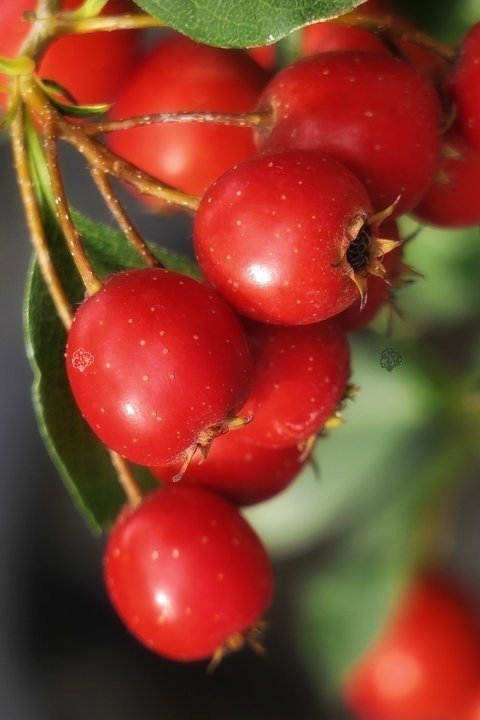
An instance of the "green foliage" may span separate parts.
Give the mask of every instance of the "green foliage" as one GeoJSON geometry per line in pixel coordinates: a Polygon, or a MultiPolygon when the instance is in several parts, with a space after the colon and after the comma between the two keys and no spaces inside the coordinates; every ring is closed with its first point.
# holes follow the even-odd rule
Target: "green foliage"
{"type": "MultiPolygon", "coordinates": [[[[82,418],[75,404],[69,388],[64,361],[66,333],[56,313],[37,263],[32,265],[27,284],[25,315],[25,327],[27,350],[34,372],[33,400],[41,433],[52,458],[60,473],[77,507],[95,532],[108,529],[125,500],[107,450],[97,439],[82,418]]],[[[98,276],[104,277],[121,269],[141,266],[139,258],[123,236],[109,228],[92,222],[75,212],[75,222],[82,235],[86,250],[98,276]]],[[[56,224],[49,216],[46,221],[56,266],[73,307],[83,300],[84,290],[56,224]]],[[[187,260],[160,248],[153,248],[161,262],[170,268],[197,277],[198,269],[187,260]]],[[[138,479],[147,487],[154,484],[146,471],[138,469],[138,479]]]]}
{"type": "Polygon", "coordinates": [[[208,44],[223,47],[242,48],[272,43],[284,37],[299,27],[317,20],[324,20],[344,14],[362,2],[362,0],[239,0],[233,3],[229,0],[134,0],[142,9],[164,23],[198,41],[208,44]]]}

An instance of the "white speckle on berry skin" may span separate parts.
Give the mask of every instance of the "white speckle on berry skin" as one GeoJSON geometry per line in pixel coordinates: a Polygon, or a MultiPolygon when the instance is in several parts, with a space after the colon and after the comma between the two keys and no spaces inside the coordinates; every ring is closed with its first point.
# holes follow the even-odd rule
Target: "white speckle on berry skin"
{"type": "Polygon", "coordinates": [[[206,544],[210,541],[209,540],[208,536],[204,536],[206,535],[202,536],[200,541],[201,541],[202,544],[206,544]]]}
{"type": "Polygon", "coordinates": [[[218,573],[217,574],[217,580],[220,582],[224,580],[224,574],[220,572],[218,573]]]}
{"type": "Polygon", "coordinates": [[[142,380],[146,382],[149,381],[149,376],[147,375],[143,375],[142,378],[142,380]]]}
{"type": "Polygon", "coordinates": [[[156,550],[151,553],[151,558],[153,561],[157,561],[159,557],[159,552],[156,550]]]}
{"type": "Polygon", "coordinates": [[[178,548],[174,548],[171,553],[172,558],[177,559],[178,559],[180,555],[180,551],[178,548]]]}
{"type": "Polygon", "coordinates": [[[110,362],[106,362],[105,365],[106,368],[110,368],[111,367],[111,363],[110,362]]]}
{"type": "Polygon", "coordinates": [[[142,346],[144,346],[146,343],[147,342],[143,339],[139,341],[139,344],[142,346]]]}

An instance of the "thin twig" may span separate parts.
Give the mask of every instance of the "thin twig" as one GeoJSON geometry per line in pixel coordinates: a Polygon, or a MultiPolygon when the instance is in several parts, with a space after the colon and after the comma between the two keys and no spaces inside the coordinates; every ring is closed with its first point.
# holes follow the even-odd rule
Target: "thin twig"
{"type": "Polygon", "coordinates": [[[160,267],[161,264],[133,225],[124,208],[112,190],[109,180],[105,173],[97,167],[93,167],[91,170],[92,177],[99,191],[121,230],[130,243],[146,264],[152,267],[160,267]]]}
{"type": "Polygon", "coordinates": [[[141,193],[149,195],[163,201],[168,204],[194,211],[198,208],[201,198],[181,191],[161,182],[156,178],[140,169],[131,163],[119,157],[95,139],[89,137],[81,126],[70,123],[63,118],[59,118],[58,123],[59,137],[75,147],[86,159],[91,168],[96,167],[106,174],[115,177],[128,183],[141,193]]]}
{"type": "Polygon", "coordinates": [[[53,302],[58,315],[67,331],[70,326],[72,319],[71,307],[52,260],[44,229],[40,207],[36,196],[30,171],[26,148],[24,106],[20,105],[10,127],[11,133],[11,139],[18,185],[32,242],[41,273],[53,302]]]}
{"type": "Polygon", "coordinates": [[[88,294],[91,295],[101,289],[102,285],[101,281],[97,276],[84,250],[80,234],[72,220],[59,167],[54,123],[44,125],[44,130],[42,138],[46,161],[51,181],[52,189],[55,199],[57,218],[74,261],[88,294]]]}
{"type": "Polygon", "coordinates": [[[75,34],[83,34],[102,31],[111,32],[109,31],[143,29],[164,27],[164,23],[149,15],[140,13],[136,14],[127,14],[115,16],[99,16],[91,18],[77,19],[72,19],[68,17],[68,13],[60,13],[56,16],[51,18],[52,31],[54,35],[75,34]]]}
{"type": "Polygon", "coordinates": [[[143,496],[136,482],[129,465],[123,458],[114,451],[109,450],[111,461],[117,473],[119,481],[124,491],[128,501],[132,507],[137,507],[142,502],[143,496]]]}
{"type": "Polygon", "coordinates": [[[271,113],[264,112],[242,113],[237,114],[221,112],[195,111],[180,111],[178,112],[168,112],[149,114],[116,120],[85,123],[83,128],[88,135],[96,135],[108,133],[113,131],[126,130],[137,127],[171,123],[207,123],[238,127],[247,127],[251,128],[268,125],[271,121],[271,113]]]}
{"type": "Polygon", "coordinates": [[[419,30],[412,30],[399,26],[397,17],[391,15],[375,16],[366,16],[356,13],[352,14],[350,13],[333,19],[334,22],[343,25],[359,27],[374,32],[380,33],[385,32],[390,34],[395,39],[411,42],[436,54],[448,62],[453,62],[457,56],[457,52],[455,48],[438,40],[419,30]]]}

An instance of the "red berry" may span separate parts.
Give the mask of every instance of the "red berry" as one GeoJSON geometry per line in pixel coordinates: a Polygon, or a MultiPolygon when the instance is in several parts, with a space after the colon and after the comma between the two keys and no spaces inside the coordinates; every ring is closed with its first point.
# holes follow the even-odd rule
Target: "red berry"
{"type": "Polygon", "coordinates": [[[328,321],[307,326],[293,327],[281,327],[251,324],[248,334],[255,361],[255,374],[252,392],[242,412],[253,415],[253,420],[237,432],[242,437],[264,447],[280,448],[304,443],[317,433],[334,413],[345,396],[350,369],[350,356],[348,343],[344,333],[334,321],[328,321]]]}
{"type": "MultiPolygon", "coordinates": [[[[57,39],[48,47],[39,64],[39,73],[41,77],[53,80],[66,88],[79,103],[99,103],[112,102],[138,59],[140,52],[139,33],[131,31],[117,31],[115,32],[95,32],[82,35],[70,35],[57,39]]],[[[14,2],[3,0],[0,4],[0,54],[7,56],[16,56],[31,27],[23,18],[24,11],[35,11],[37,4],[36,0],[18,0],[14,2]]],[[[126,0],[110,0],[102,14],[114,15],[132,11],[132,4],[126,0]]],[[[81,0],[62,0],[61,5],[64,10],[73,10],[81,6],[81,0]]],[[[5,105],[5,95],[0,92],[0,104],[5,105]]]]}
{"type": "Polygon", "coordinates": [[[442,147],[442,158],[435,180],[413,213],[423,222],[444,227],[460,228],[480,224],[480,151],[467,144],[454,129],[446,135],[442,147]]]}
{"type": "Polygon", "coordinates": [[[461,43],[459,56],[451,78],[450,87],[451,93],[455,103],[457,122],[462,134],[473,146],[480,150],[480,22],[477,22],[469,31],[461,43]]]}
{"type": "Polygon", "coordinates": [[[423,579],[413,586],[396,611],[387,628],[351,670],[345,684],[345,696],[348,707],[359,720],[435,720],[453,717],[466,702],[478,683],[480,645],[477,623],[467,602],[457,591],[439,580],[423,579]]]}
{"type": "Polygon", "coordinates": [[[362,280],[372,266],[376,265],[380,251],[377,246],[375,229],[368,226],[371,206],[366,190],[353,174],[334,160],[311,151],[291,151],[285,153],[255,157],[231,169],[211,186],[201,202],[195,221],[194,236],[197,258],[206,277],[238,311],[259,321],[282,324],[305,324],[315,322],[337,314],[354,302],[359,293],[352,278],[362,280]]]}
{"type": "Polygon", "coordinates": [[[478,685],[474,696],[470,700],[464,709],[464,712],[460,712],[454,716],[454,720],[480,720],[480,694],[478,691],[478,685]]]}
{"type": "Polygon", "coordinates": [[[302,35],[302,56],[304,57],[320,53],[338,51],[363,50],[388,54],[389,52],[385,44],[373,33],[359,27],[354,27],[326,21],[315,23],[305,28],[302,35]]]}
{"type": "Polygon", "coordinates": [[[394,213],[398,215],[414,207],[432,182],[438,162],[439,142],[440,103],[432,86],[406,63],[383,54],[362,52],[337,52],[306,58],[277,74],[261,95],[258,107],[271,107],[274,114],[273,128],[258,134],[258,147],[271,152],[292,148],[315,149],[342,162],[365,184],[375,210],[381,211],[401,196],[394,213]]]}
{"type": "Polygon", "coordinates": [[[251,528],[235,509],[224,500],[204,490],[183,485],[167,487],[153,493],[137,508],[125,510],[115,523],[109,538],[105,556],[105,581],[112,603],[127,627],[146,646],[160,654],[176,660],[189,661],[218,656],[223,648],[238,647],[251,632],[270,604],[273,588],[272,569],[264,547],[251,528]]]}
{"type": "MultiPolygon", "coordinates": [[[[388,304],[392,291],[391,286],[386,283],[384,279],[373,276],[368,279],[368,296],[363,309],[359,298],[335,318],[345,332],[350,332],[359,330],[365,327],[373,320],[384,305],[388,304]]],[[[399,247],[394,249],[384,257],[383,262],[387,278],[390,282],[396,279],[402,259],[403,248],[399,247]]],[[[394,240],[401,241],[396,222],[387,222],[382,227],[384,234],[394,240]]]]}
{"type": "MultiPolygon", "coordinates": [[[[234,113],[252,111],[268,77],[256,63],[244,53],[201,45],[185,37],[176,35],[158,44],[150,55],[127,82],[110,115],[111,119],[115,119],[158,112],[208,110],[234,113]]],[[[116,152],[160,180],[190,193],[200,194],[220,175],[236,162],[253,155],[255,151],[251,129],[199,123],[155,124],[112,133],[108,137],[109,146],[116,152]]]]}
{"type": "Polygon", "coordinates": [[[161,269],[142,269],[119,273],[109,278],[103,288],[80,306],[69,334],[66,358],[69,380],[77,404],[92,429],[108,447],[138,464],[155,465],[173,461],[189,448],[208,440],[213,426],[220,424],[220,429],[245,401],[250,387],[251,358],[241,324],[217,293],[187,277],[161,269]]]}
{"type": "MultiPolygon", "coordinates": [[[[235,505],[249,505],[261,502],[277,494],[288,486],[300,471],[305,461],[303,454],[297,447],[288,447],[277,450],[258,446],[243,437],[243,428],[217,437],[205,461],[198,453],[194,456],[181,480],[182,485],[197,485],[220,494],[235,505]]],[[[174,465],[152,468],[152,472],[160,481],[167,482],[172,481],[181,469],[181,462],[174,465]]]]}

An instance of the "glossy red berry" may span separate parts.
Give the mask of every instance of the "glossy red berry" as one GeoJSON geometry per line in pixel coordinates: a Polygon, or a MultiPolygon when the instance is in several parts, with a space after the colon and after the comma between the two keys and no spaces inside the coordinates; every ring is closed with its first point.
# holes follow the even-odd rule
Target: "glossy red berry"
{"type": "Polygon", "coordinates": [[[474,691],[478,681],[480,645],[477,622],[468,603],[457,591],[439,579],[422,579],[413,586],[397,609],[386,628],[352,669],[345,683],[345,695],[347,706],[358,720],[432,720],[455,717],[474,691]]]}
{"type": "Polygon", "coordinates": [[[373,33],[359,27],[355,27],[327,21],[313,24],[305,28],[302,35],[301,48],[303,57],[328,52],[358,50],[376,52],[388,54],[388,50],[385,44],[373,33]]]}
{"type": "Polygon", "coordinates": [[[365,189],[353,174],[334,160],[311,151],[291,151],[256,157],[234,167],[209,188],[201,203],[195,220],[194,239],[197,258],[206,277],[239,312],[259,321],[280,324],[307,324],[327,318],[340,312],[354,302],[359,293],[354,280],[362,281],[380,254],[376,229],[368,225],[372,207],[365,189]]]}
{"type": "MultiPolygon", "coordinates": [[[[234,504],[242,506],[261,502],[279,493],[290,484],[300,471],[305,462],[304,454],[296,446],[277,449],[261,447],[243,438],[243,428],[217,437],[205,461],[199,453],[194,456],[181,480],[182,485],[196,485],[215,492],[221,495],[234,504]]],[[[181,462],[176,464],[152,469],[153,474],[162,482],[172,482],[181,469],[181,462]]]]}
{"type": "Polygon", "coordinates": [[[455,715],[453,720],[480,720],[480,693],[477,688],[474,695],[469,701],[463,710],[463,711],[455,715]]]}
{"type": "Polygon", "coordinates": [[[480,150],[480,22],[477,22],[468,32],[460,45],[459,56],[450,81],[450,89],[455,105],[457,123],[464,137],[475,147],[480,150]]]}
{"type": "Polygon", "coordinates": [[[274,77],[261,96],[258,107],[272,107],[274,118],[272,128],[258,133],[258,147],[265,151],[282,151],[292,148],[315,149],[340,161],[364,183],[376,211],[383,210],[400,197],[394,213],[399,215],[415,206],[432,182],[438,164],[440,109],[438,97],[430,84],[406,63],[383,54],[362,52],[338,52],[319,55],[305,59],[288,67],[274,77]]]}
{"type": "Polygon", "coordinates": [[[207,440],[217,424],[222,429],[231,414],[236,412],[245,401],[250,388],[251,358],[242,326],[234,314],[216,292],[183,275],[161,269],[143,269],[119,273],[109,278],[101,291],[89,298],[80,306],[69,334],[66,358],[69,381],[77,404],[91,428],[107,446],[135,463],[153,465],[173,461],[188,449],[207,440]]]}
{"type": "MultiPolygon", "coordinates": [[[[140,56],[140,37],[137,31],[117,31],[115,32],[97,32],[78,35],[68,35],[54,41],[47,49],[39,63],[39,73],[41,77],[53,80],[67,89],[79,103],[104,103],[112,102],[140,56]]],[[[36,0],[3,0],[0,4],[0,55],[15,56],[18,52],[31,27],[23,18],[24,11],[35,11],[37,4],[36,0]]],[[[109,0],[102,14],[114,15],[132,11],[133,5],[127,0],[109,0]]],[[[63,10],[73,10],[81,6],[81,0],[62,0],[61,5],[63,10]]],[[[5,95],[0,92],[0,105],[5,104],[5,95]]]]}
{"type": "Polygon", "coordinates": [[[181,484],[164,488],[153,493],[136,509],[126,509],[116,522],[109,537],[105,555],[105,581],[112,603],[128,629],[145,645],[159,654],[179,661],[190,661],[219,656],[224,651],[238,647],[250,635],[270,604],[273,587],[272,569],[264,547],[249,525],[228,502],[207,491],[181,484]]]}
{"type": "Polygon", "coordinates": [[[267,447],[278,448],[303,444],[319,432],[325,423],[335,412],[346,394],[346,387],[350,372],[350,356],[348,343],[345,334],[333,320],[311,325],[296,327],[283,327],[252,324],[248,331],[249,341],[254,354],[255,370],[253,389],[242,412],[253,416],[253,421],[239,430],[238,434],[256,444],[267,447]]]}
{"type": "Polygon", "coordinates": [[[467,144],[455,130],[451,130],[444,138],[442,145],[442,157],[435,181],[415,209],[414,213],[418,219],[425,223],[444,227],[461,228],[480,224],[480,151],[467,144]]]}
{"type": "MultiPolygon", "coordinates": [[[[182,111],[219,111],[235,113],[252,111],[268,77],[258,65],[244,53],[201,45],[183,36],[174,35],[158,44],[132,77],[125,84],[123,90],[110,114],[111,119],[115,119],[160,112],[182,111]]],[[[189,193],[200,194],[220,175],[235,163],[256,153],[250,128],[192,123],[155,124],[112,133],[108,137],[108,143],[113,150],[157,178],[189,193]]]]}

